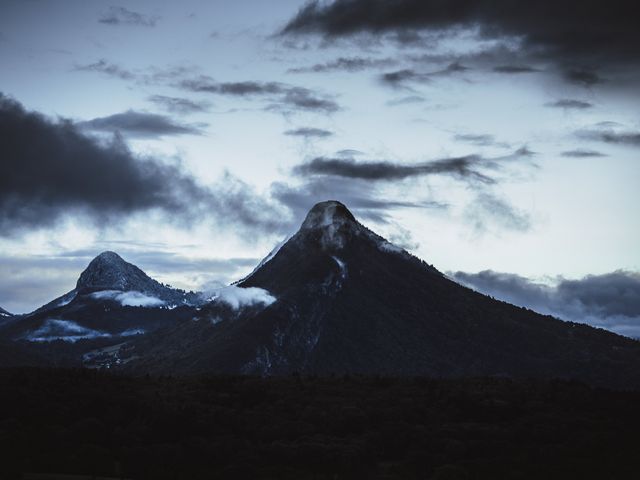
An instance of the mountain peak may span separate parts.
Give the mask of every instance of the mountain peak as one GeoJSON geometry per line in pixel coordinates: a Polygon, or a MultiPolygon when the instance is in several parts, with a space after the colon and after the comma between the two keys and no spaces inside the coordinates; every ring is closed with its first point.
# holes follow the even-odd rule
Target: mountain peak
{"type": "Polygon", "coordinates": [[[126,263],[116,252],[110,251],[105,251],[96,256],[93,261],[110,262],[121,262],[126,263]]]}
{"type": "Polygon", "coordinates": [[[344,204],[338,201],[332,200],[317,203],[310,209],[300,229],[309,229],[327,227],[331,225],[350,223],[356,223],[356,219],[344,204]]]}
{"type": "Polygon", "coordinates": [[[77,282],[76,289],[107,290],[138,290],[143,291],[148,289],[149,285],[157,283],[134,265],[127,262],[115,252],[109,251],[105,251],[95,257],[81,274],[77,282]]]}

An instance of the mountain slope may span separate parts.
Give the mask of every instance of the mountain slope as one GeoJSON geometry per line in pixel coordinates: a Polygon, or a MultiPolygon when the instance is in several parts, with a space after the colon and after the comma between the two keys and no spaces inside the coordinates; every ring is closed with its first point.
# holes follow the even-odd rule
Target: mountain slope
{"type": "Polygon", "coordinates": [[[140,371],[184,373],[207,372],[246,373],[267,375],[297,372],[325,374],[338,373],[451,376],[494,375],[574,378],[598,384],[622,387],[640,384],[640,343],[584,325],[565,322],[486,297],[452,281],[431,266],[393,245],[359,224],[343,204],[332,201],[315,205],[297,233],[238,286],[266,290],[278,300],[270,304],[229,311],[214,303],[202,308],[199,321],[188,321],[140,341],[136,353],[140,358],[130,365],[140,371]]]}
{"type": "Polygon", "coordinates": [[[12,315],[12,314],[5,310],[1,307],[0,308],[0,317],[5,317],[3,318],[11,317],[12,315]]]}
{"type": "Polygon", "coordinates": [[[4,338],[37,342],[60,340],[73,342],[85,340],[112,338],[116,341],[172,324],[191,309],[190,305],[200,299],[197,294],[170,288],[152,279],[136,266],[127,262],[114,252],[103,252],[91,261],[81,274],[74,289],[34,311],[5,326],[0,333],[4,338]]]}

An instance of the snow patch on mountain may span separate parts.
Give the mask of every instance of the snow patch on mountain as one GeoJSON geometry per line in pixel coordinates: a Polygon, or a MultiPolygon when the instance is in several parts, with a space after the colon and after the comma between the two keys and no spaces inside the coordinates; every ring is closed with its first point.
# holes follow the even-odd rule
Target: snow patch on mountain
{"type": "Polygon", "coordinates": [[[345,262],[344,262],[337,257],[336,256],[332,256],[333,260],[335,261],[338,266],[340,270],[340,277],[343,282],[346,279],[347,275],[347,270],[345,262]]]}
{"type": "Polygon", "coordinates": [[[131,328],[133,329],[128,329],[120,333],[119,335],[124,337],[129,336],[141,335],[146,333],[144,329],[140,328],[131,328]]]}
{"type": "Polygon", "coordinates": [[[223,302],[235,310],[247,307],[258,305],[269,306],[275,302],[276,298],[267,291],[261,288],[254,287],[244,288],[233,285],[223,288],[215,292],[211,298],[212,302],[223,302]]]}
{"type": "Polygon", "coordinates": [[[105,290],[103,291],[95,292],[90,295],[93,299],[103,300],[107,299],[119,302],[122,306],[141,307],[158,307],[162,306],[166,303],[159,298],[143,294],[142,292],[134,291],[123,292],[116,290],[105,290]]]}
{"type": "Polygon", "coordinates": [[[54,308],[57,308],[62,307],[67,305],[75,299],[77,295],[75,290],[74,290],[66,294],[62,297],[60,299],[57,303],[54,308]]]}

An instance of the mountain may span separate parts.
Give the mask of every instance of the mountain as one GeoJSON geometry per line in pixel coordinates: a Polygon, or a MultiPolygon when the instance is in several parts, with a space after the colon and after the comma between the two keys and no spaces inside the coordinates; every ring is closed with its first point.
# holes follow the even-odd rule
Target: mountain
{"type": "Polygon", "coordinates": [[[333,374],[427,375],[439,377],[486,376],[562,377],[616,387],[640,386],[640,343],[587,325],[566,322],[493,299],[455,283],[432,266],[387,241],[360,224],[343,204],[335,201],[318,203],[311,209],[298,232],[262,262],[253,273],[203,307],[197,316],[136,340],[132,354],[137,358],[125,367],[138,372],[173,373],[234,373],[274,375],[296,372],[311,374],[333,374]]]}
{"type": "Polygon", "coordinates": [[[133,336],[171,325],[183,315],[191,316],[191,304],[200,302],[200,296],[192,292],[186,292],[168,287],[151,278],[135,265],[127,262],[114,252],[103,252],[91,261],[85,270],[81,273],[74,289],[32,312],[13,321],[0,330],[0,336],[6,339],[33,342],[47,342],[55,340],[70,342],[97,340],[102,345],[123,341],[133,336]]]}
{"type": "Polygon", "coordinates": [[[0,317],[7,318],[13,316],[12,314],[5,310],[1,307],[0,308],[0,317]]]}

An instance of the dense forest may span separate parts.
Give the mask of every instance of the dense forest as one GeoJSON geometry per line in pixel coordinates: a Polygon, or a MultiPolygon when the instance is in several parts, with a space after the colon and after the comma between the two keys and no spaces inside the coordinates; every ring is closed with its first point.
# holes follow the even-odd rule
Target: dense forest
{"type": "Polygon", "coordinates": [[[286,479],[402,478],[413,479],[446,479],[635,478],[638,470],[640,392],[610,391],[568,381],[514,380],[504,378],[444,379],[347,376],[320,377],[295,375],[269,378],[230,376],[158,377],[129,377],[95,370],[15,368],[0,370],[0,450],[2,454],[2,478],[21,478],[26,473],[65,473],[137,479],[281,478],[286,479]]]}

